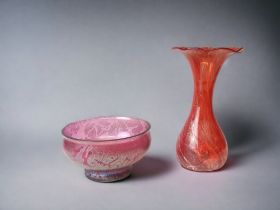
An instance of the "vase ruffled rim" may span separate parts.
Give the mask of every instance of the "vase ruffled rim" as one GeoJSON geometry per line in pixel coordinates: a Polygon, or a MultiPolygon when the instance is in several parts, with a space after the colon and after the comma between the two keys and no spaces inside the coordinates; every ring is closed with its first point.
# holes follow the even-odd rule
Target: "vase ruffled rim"
{"type": "Polygon", "coordinates": [[[172,49],[174,50],[178,50],[182,52],[193,51],[197,51],[210,52],[220,50],[226,50],[230,51],[234,53],[239,53],[243,51],[245,49],[242,47],[174,47],[172,49]]]}

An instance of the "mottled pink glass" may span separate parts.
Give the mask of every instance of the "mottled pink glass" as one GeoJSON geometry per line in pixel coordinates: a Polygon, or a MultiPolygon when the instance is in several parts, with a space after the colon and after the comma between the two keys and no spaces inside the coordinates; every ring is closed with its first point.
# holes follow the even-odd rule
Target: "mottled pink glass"
{"type": "Polygon", "coordinates": [[[100,117],[71,123],[61,130],[64,138],[64,150],[68,157],[77,163],[82,164],[85,169],[85,173],[86,177],[92,180],[102,182],[111,182],[123,179],[130,175],[133,164],[142,159],[149,147],[151,139],[149,129],[150,131],[150,124],[146,121],[140,119],[124,117],[116,117],[100,117]]]}
{"type": "Polygon", "coordinates": [[[215,82],[219,72],[225,60],[230,56],[243,50],[243,48],[230,47],[230,48],[225,47],[219,48],[204,47],[200,48],[184,47],[175,47],[175,49],[184,54],[190,64],[192,70],[194,82],[194,94],[191,112],[181,132],[177,142],[177,157],[182,167],[190,170],[199,171],[211,171],[219,169],[225,164],[228,156],[228,148],[226,139],[214,115],[212,103],[215,82]]]}

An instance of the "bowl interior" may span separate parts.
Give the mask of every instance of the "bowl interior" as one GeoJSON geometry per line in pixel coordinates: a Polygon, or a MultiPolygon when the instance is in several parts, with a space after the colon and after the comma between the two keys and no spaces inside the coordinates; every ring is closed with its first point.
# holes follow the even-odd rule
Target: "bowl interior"
{"type": "Polygon", "coordinates": [[[148,131],[150,127],[149,123],[143,120],[134,118],[122,117],[100,117],[91,119],[74,122],[69,124],[62,130],[62,134],[66,137],[71,139],[80,140],[105,141],[106,140],[115,140],[127,138],[139,135],[148,131]]]}

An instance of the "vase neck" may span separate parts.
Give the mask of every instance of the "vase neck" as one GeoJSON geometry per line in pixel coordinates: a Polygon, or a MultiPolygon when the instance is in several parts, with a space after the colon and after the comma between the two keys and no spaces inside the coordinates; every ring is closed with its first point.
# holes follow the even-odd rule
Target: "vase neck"
{"type": "Polygon", "coordinates": [[[193,74],[194,82],[194,93],[193,106],[197,107],[206,108],[212,110],[212,101],[215,82],[219,72],[225,60],[225,58],[205,57],[199,57],[190,55],[186,55],[190,63],[193,74]]]}
{"type": "Polygon", "coordinates": [[[231,47],[221,47],[217,48],[205,47],[174,47],[173,49],[183,53],[190,63],[193,74],[194,82],[194,94],[192,110],[191,115],[193,115],[193,119],[198,119],[214,118],[213,108],[212,101],[214,88],[217,77],[222,66],[226,59],[235,53],[239,53],[243,51],[243,48],[231,47]]]}
{"type": "Polygon", "coordinates": [[[242,52],[244,48],[234,48],[236,47],[228,48],[223,47],[221,48],[212,48],[206,47],[202,48],[182,47],[174,47],[173,49],[177,50],[183,53],[189,62],[191,66],[193,74],[194,82],[194,91],[193,108],[199,107],[200,111],[204,110],[212,112],[212,100],[215,82],[219,72],[223,64],[228,57],[236,53],[242,52]]]}
{"type": "Polygon", "coordinates": [[[192,70],[194,81],[194,92],[193,105],[193,109],[199,108],[202,114],[204,109],[206,113],[212,113],[208,116],[213,116],[213,106],[212,104],[214,88],[217,77],[225,60],[233,53],[227,50],[222,49],[222,50],[209,51],[207,50],[196,50],[187,52],[185,55],[190,64],[192,70]]]}

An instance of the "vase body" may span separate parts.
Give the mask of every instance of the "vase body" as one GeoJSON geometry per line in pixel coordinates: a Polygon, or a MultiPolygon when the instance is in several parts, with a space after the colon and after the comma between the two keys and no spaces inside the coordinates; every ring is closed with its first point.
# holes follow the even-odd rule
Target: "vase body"
{"type": "Polygon", "coordinates": [[[214,87],[217,76],[225,60],[232,54],[242,51],[242,48],[198,48],[176,47],[173,48],[183,53],[189,62],[192,70],[194,82],[194,93],[192,106],[190,114],[178,138],[176,148],[177,158],[182,167],[195,171],[212,171],[220,169],[226,162],[228,155],[228,148],[226,139],[214,115],[212,103],[214,87]]]}

